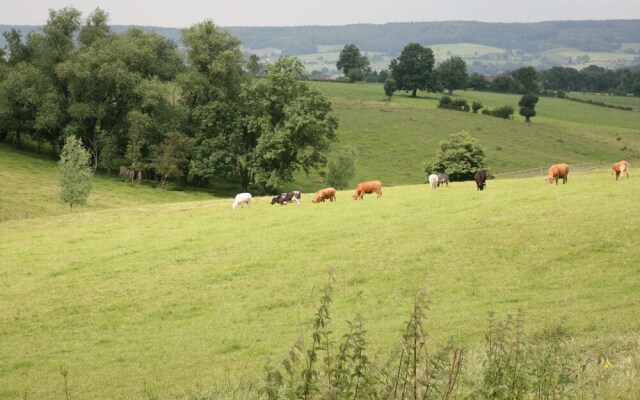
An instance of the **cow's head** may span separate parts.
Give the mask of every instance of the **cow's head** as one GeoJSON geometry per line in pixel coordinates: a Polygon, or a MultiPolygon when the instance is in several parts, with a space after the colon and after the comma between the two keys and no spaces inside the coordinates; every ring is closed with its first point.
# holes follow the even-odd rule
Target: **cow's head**
{"type": "Polygon", "coordinates": [[[280,202],[280,196],[277,196],[272,198],[271,205],[275,204],[280,202]]]}
{"type": "Polygon", "coordinates": [[[549,176],[545,179],[547,180],[549,184],[552,184],[554,180],[554,177],[553,176],[549,176]]]}

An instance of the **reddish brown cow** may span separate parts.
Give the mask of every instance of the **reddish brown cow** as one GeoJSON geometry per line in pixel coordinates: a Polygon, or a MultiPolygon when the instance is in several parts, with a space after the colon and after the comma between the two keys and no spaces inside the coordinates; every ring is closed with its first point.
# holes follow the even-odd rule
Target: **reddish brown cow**
{"type": "Polygon", "coordinates": [[[331,187],[323,189],[322,189],[316,193],[316,194],[312,200],[312,203],[316,203],[323,202],[327,199],[331,201],[336,201],[336,195],[335,197],[336,192],[335,188],[331,187]]]}
{"type": "Polygon", "coordinates": [[[613,164],[611,168],[611,173],[616,175],[615,176],[616,182],[620,176],[620,179],[622,179],[626,173],[627,180],[629,178],[629,174],[628,174],[630,167],[629,163],[627,161],[623,160],[613,164]]]}
{"type": "Polygon", "coordinates": [[[569,170],[569,165],[564,163],[552,165],[549,169],[547,180],[551,185],[555,179],[556,186],[559,179],[562,179],[564,184],[567,182],[569,170]]]}
{"type": "Polygon", "coordinates": [[[382,185],[380,181],[370,181],[368,182],[362,182],[357,185],[354,193],[352,196],[354,200],[363,199],[364,194],[376,193],[379,199],[382,195],[382,188],[381,190],[382,185]]]}

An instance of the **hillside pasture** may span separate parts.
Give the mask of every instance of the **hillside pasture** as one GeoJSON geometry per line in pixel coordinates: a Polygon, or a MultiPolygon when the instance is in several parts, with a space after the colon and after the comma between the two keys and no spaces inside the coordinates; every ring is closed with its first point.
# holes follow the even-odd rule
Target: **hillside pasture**
{"type": "MultiPolygon", "coordinates": [[[[311,193],[304,193],[302,205],[271,206],[267,197],[257,197],[251,207],[232,211],[230,199],[110,209],[36,219],[8,221],[0,225],[3,289],[0,294],[3,345],[0,349],[0,398],[62,398],[61,366],[68,371],[71,398],[172,398],[202,394],[225,385],[227,390],[243,389],[259,380],[267,358],[283,359],[299,335],[307,338],[319,295],[331,269],[338,281],[332,307],[335,341],[346,328],[346,321],[359,313],[364,317],[371,355],[393,350],[401,336],[416,292],[426,286],[431,303],[428,326],[431,346],[442,345],[450,338],[469,349],[470,370],[480,357],[489,310],[503,317],[522,308],[526,315],[526,330],[535,333],[563,322],[571,336],[571,348],[591,360],[604,353],[614,365],[609,383],[601,389],[630,400],[640,366],[639,332],[640,251],[634,238],[640,236],[640,218],[635,206],[640,180],[613,181],[607,170],[570,177],[567,185],[547,185],[542,179],[490,180],[485,192],[477,192],[473,182],[453,183],[447,188],[432,190],[423,185],[383,188],[383,197],[366,196],[362,201],[350,200],[351,191],[339,191],[336,203],[310,204],[311,193]]],[[[588,373],[597,373],[598,366],[591,362],[588,373]]],[[[470,388],[461,386],[458,397],[470,388]]]]}
{"type": "MultiPolygon", "coordinates": [[[[402,92],[396,93],[390,102],[383,101],[383,88],[379,84],[315,82],[314,87],[330,99],[339,122],[338,135],[339,141],[332,147],[331,154],[338,154],[343,145],[352,145],[358,152],[354,184],[360,180],[381,179],[386,186],[424,183],[427,178],[422,166],[426,160],[434,158],[439,148],[439,143],[454,133],[466,130],[476,137],[485,148],[490,172],[497,175],[520,170],[545,167],[558,162],[574,164],[601,163],[604,167],[620,159],[627,159],[634,165],[640,158],[640,138],[637,112],[623,111],[560,99],[541,97],[536,108],[538,114],[529,125],[517,112],[520,95],[503,94],[471,91],[455,91],[453,97],[465,99],[470,104],[475,100],[490,108],[511,105],[516,111],[513,121],[483,115],[440,109],[436,105],[441,95],[422,92],[420,97],[414,99],[402,92]]],[[[309,192],[323,185],[321,177],[314,173],[307,175],[299,173],[288,189],[301,188],[309,192]]]]}
{"type": "MultiPolygon", "coordinates": [[[[9,219],[30,218],[64,214],[69,213],[69,206],[60,200],[57,195],[59,186],[55,169],[55,161],[50,158],[19,151],[0,142],[0,222],[9,219]]],[[[159,190],[149,184],[130,183],[116,176],[119,171],[112,171],[112,176],[97,175],[93,182],[93,187],[85,205],[74,207],[74,213],[107,209],[132,208],[152,204],[192,201],[212,198],[211,194],[194,191],[175,191],[159,190]]]]}

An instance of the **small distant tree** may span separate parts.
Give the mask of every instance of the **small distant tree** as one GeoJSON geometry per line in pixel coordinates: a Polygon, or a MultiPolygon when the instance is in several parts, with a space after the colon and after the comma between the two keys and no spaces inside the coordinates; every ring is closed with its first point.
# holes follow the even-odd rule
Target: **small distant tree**
{"type": "Polygon", "coordinates": [[[350,181],[355,175],[355,169],[357,154],[356,148],[346,145],[336,158],[328,162],[326,181],[327,185],[339,189],[344,189],[348,187],[350,181]]]}
{"type": "Polygon", "coordinates": [[[527,66],[515,70],[512,74],[516,84],[515,88],[517,92],[524,93],[533,93],[538,91],[537,84],[537,72],[533,66],[527,66]]]}
{"type": "Polygon", "coordinates": [[[478,140],[465,131],[451,134],[448,140],[444,140],[440,142],[440,149],[436,155],[435,160],[424,163],[424,171],[428,175],[434,172],[447,172],[451,181],[462,181],[472,179],[474,174],[477,170],[486,168],[485,153],[484,147],[480,145],[478,140]]]}
{"type": "Polygon", "coordinates": [[[525,117],[527,123],[530,123],[530,118],[536,116],[535,106],[539,99],[538,96],[531,94],[525,94],[518,103],[520,107],[519,114],[525,117]]]}
{"type": "Polygon", "coordinates": [[[443,61],[437,68],[437,73],[441,83],[448,91],[449,95],[453,94],[454,90],[466,88],[467,82],[467,70],[465,61],[461,57],[455,56],[443,61]]]}
{"type": "Polygon", "coordinates": [[[261,76],[265,73],[265,68],[264,64],[260,62],[260,58],[256,54],[252,54],[247,61],[245,65],[247,71],[249,75],[254,76],[261,76]]]}
{"type": "Polygon", "coordinates": [[[361,54],[359,48],[353,44],[347,44],[340,53],[339,58],[336,64],[338,71],[342,71],[352,82],[363,80],[364,76],[370,73],[370,63],[368,57],[361,54]]]}
{"type": "Polygon", "coordinates": [[[384,84],[384,88],[385,94],[387,97],[390,102],[390,100],[394,93],[397,89],[396,81],[393,78],[389,77],[385,80],[384,84]]]}
{"type": "Polygon", "coordinates": [[[59,198],[70,205],[70,211],[77,204],[84,204],[91,190],[93,175],[90,163],[90,154],[88,150],[84,148],[80,139],[70,135],[66,140],[60,156],[57,169],[59,184],[59,198]]]}
{"type": "Polygon", "coordinates": [[[477,113],[479,110],[483,108],[483,107],[482,103],[478,102],[473,102],[472,105],[472,111],[473,113],[477,113]]]}

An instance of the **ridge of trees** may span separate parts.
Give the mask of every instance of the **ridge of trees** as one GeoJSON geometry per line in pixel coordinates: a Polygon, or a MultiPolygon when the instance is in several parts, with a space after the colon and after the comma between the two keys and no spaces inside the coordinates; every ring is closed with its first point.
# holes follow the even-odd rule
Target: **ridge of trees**
{"type": "MultiPolygon", "coordinates": [[[[467,21],[407,22],[379,24],[354,24],[338,26],[247,27],[224,27],[240,39],[245,46],[252,49],[272,47],[281,49],[284,54],[293,55],[315,53],[316,45],[356,43],[363,51],[379,51],[395,57],[407,43],[416,42],[426,46],[443,43],[473,43],[509,49],[519,49],[533,53],[556,47],[571,47],[586,51],[612,51],[620,48],[621,43],[630,42],[640,42],[639,20],[585,20],[581,21],[553,21],[530,23],[498,23],[467,21]]],[[[168,38],[176,44],[180,43],[180,28],[149,27],[139,28],[168,38]]],[[[22,26],[0,25],[0,31],[9,31],[14,28],[25,33],[40,30],[40,26],[22,26]]],[[[112,30],[116,33],[127,31],[132,26],[112,25],[112,30]]],[[[5,45],[0,37],[0,48],[5,45]]]]}

